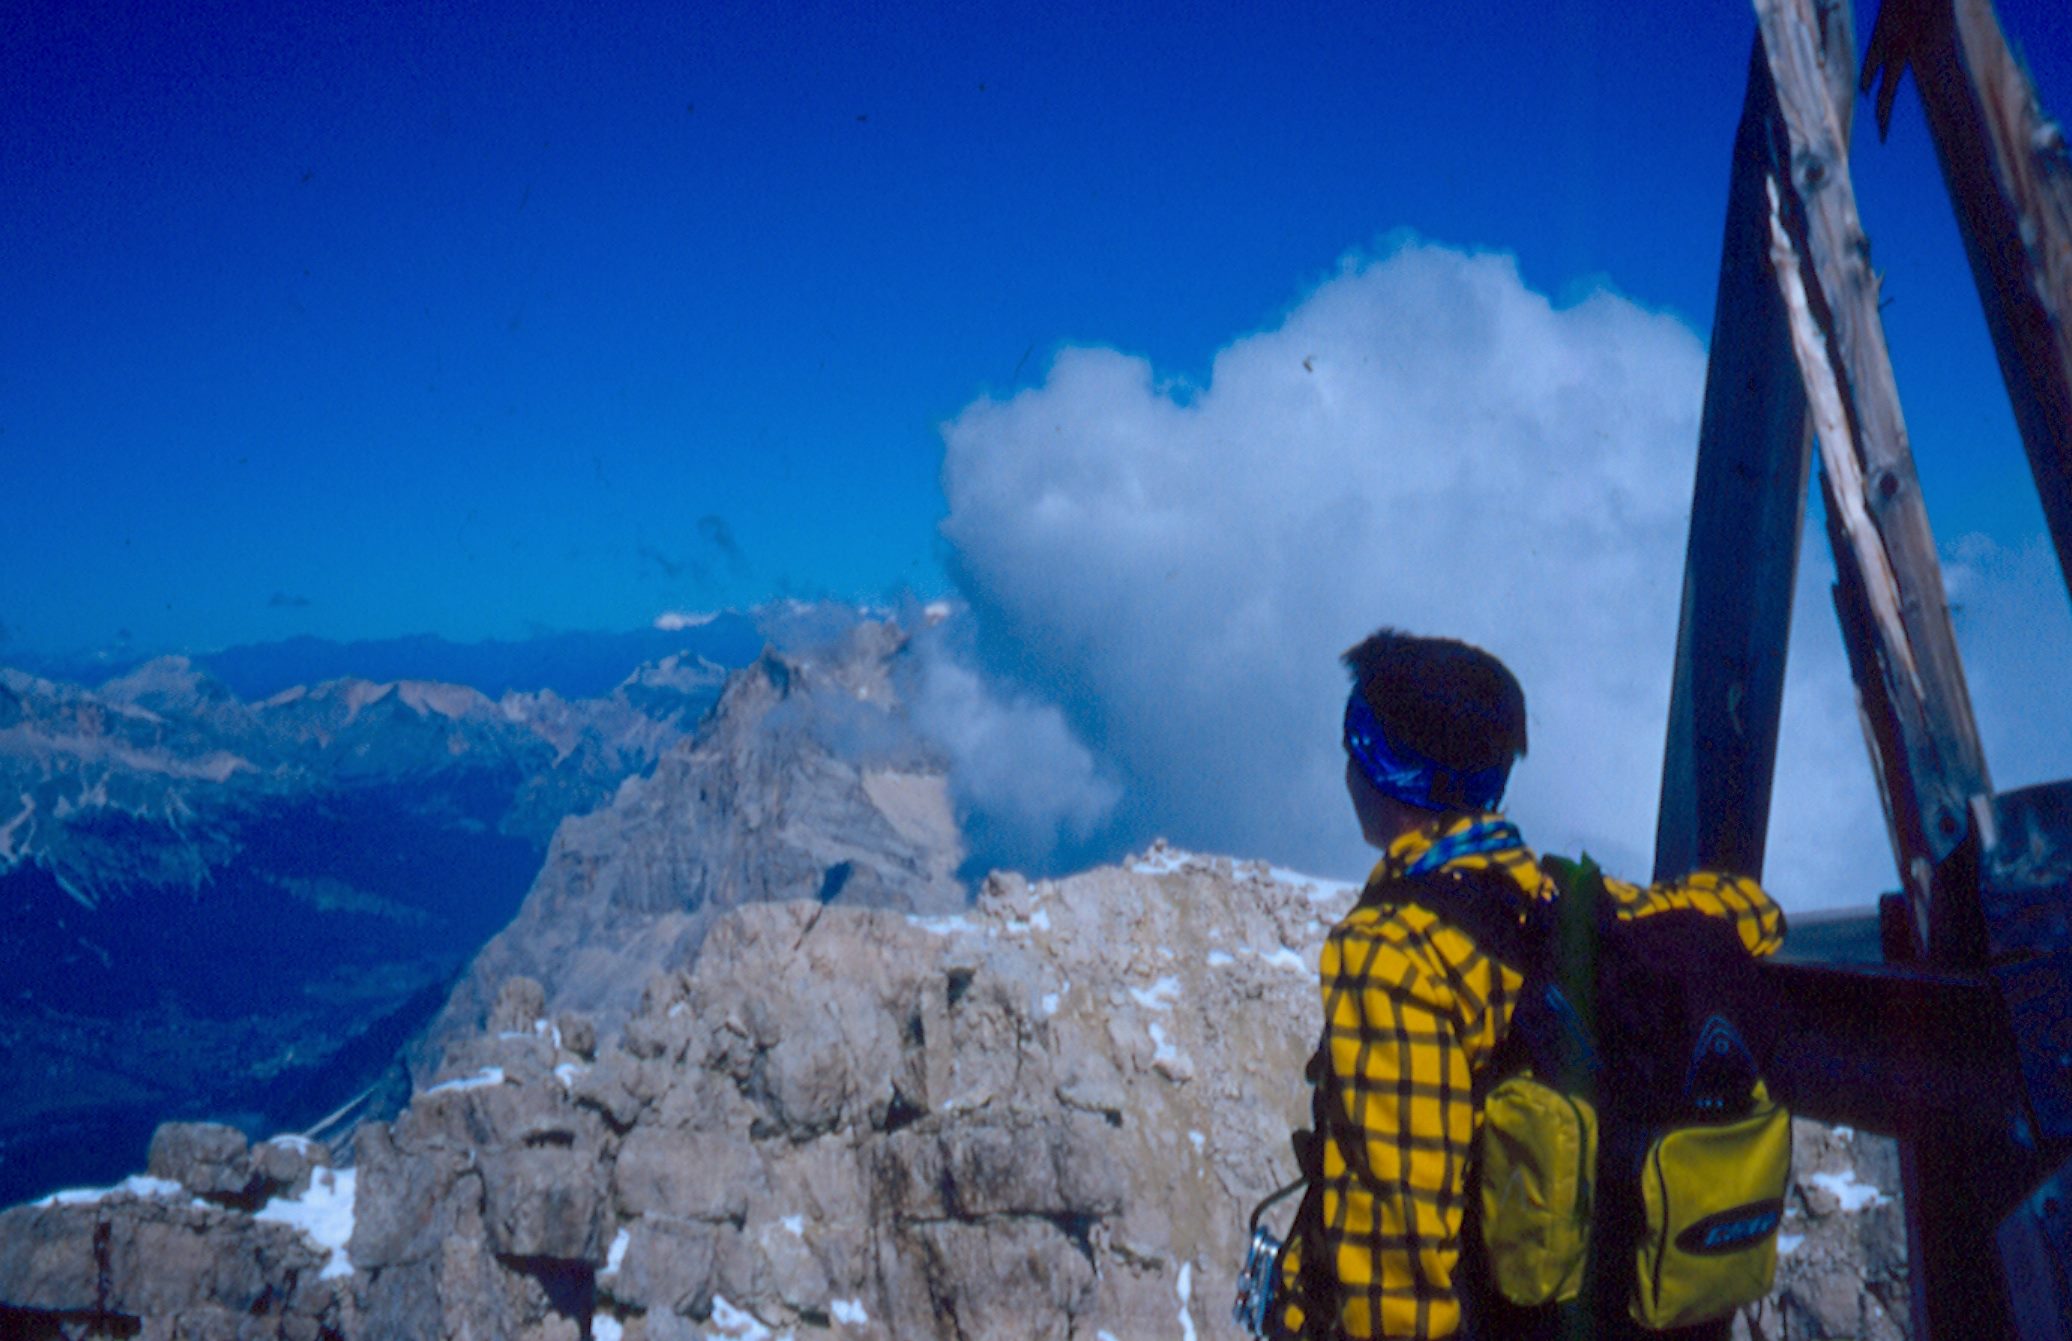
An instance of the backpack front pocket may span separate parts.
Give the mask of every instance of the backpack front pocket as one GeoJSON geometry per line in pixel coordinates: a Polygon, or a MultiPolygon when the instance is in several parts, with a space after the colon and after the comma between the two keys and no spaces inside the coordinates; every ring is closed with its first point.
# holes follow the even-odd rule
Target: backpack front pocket
{"type": "Polygon", "coordinates": [[[1527,1308],[1572,1299],[1580,1293],[1587,1261],[1592,1192],[1597,1155],[1597,1118],[1589,1102],[1555,1090],[1526,1072],[1500,1082],[1486,1096],[1480,1145],[1482,1234],[1496,1288],[1511,1303],[1527,1308]]]}
{"type": "Polygon", "coordinates": [[[1777,1262],[1777,1234],[1790,1167],[1790,1115],[1756,1085],[1754,1106],[1744,1117],[1725,1123],[1677,1127],[1662,1134],[1648,1149],[1642,1174],[1645,1227],[1635,1262],[1638,1274],[1631,1310],[1635,1321],[1658,1330],[1715,1320],[1769,1293],[1777,1262]]]}

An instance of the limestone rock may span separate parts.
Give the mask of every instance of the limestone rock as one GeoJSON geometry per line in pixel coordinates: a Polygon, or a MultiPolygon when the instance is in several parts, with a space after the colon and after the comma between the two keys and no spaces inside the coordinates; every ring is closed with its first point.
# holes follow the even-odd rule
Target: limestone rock
{"type": "Polygon", "coordinates": [[[965,853],[948,791],[946,766],[908,725],[893,679],[906,643],[894,625],[865,622],[825,649],[795,656],[771,652],[733,676],[698,734],[667,752],[649,776],[625,782],[610,805],[562,824],[517,919],[488,943],[410,1057],[413,1078],[423,1085],[451,1045],[481,1030],[505,981],[523,976],[537,981],[552,1012],[581,1011],[610,1037],[637,1011],[642,988],[655,973],[689,967],[716,918],[743,903],[776,900],[947,913],[967,901],[955,872],[965,853]]]}
{"type": "Polygon", "coordinates": [[[255,1173],[246,1136],[234,1128],[217,1123],[163,1123],[153,1135],[146,1165],[151,1176],[176,1182],[197,1196],[226,1204],[248,1204],[259,1189],[262,1179],[255,1173]]]}
{"type": "Polygon", "coordinates": [[[355,1313],[343,1278],[324,1274],[329,1253],[292,1227],[194,1201],[175,1185],[162,1184],[91,1198],[29,1204],[0,1213],[0,1301],[28,1335],[70,1335],[62,1328],[100,1318],[111,1333],[201,1337],[280,1336],[303,1341],[324,1341],[354,1334],[355,1313]]]}
{"type": "Polygon", "coordinates": [[[614,1179],[624,1237],[598,1278],[599,1309],[650,1336],[715,1333],[731,1319],[783,1333],[901,1337],[1146,1335],[1220,1327],[1250,1201],[1285,1178],[1286,1133],[1302,1113],[1315,945],[1347,889],[1274,879],[1264,868],[1163,856],[1152,870],[1102,870],[1061,882],[991,879],[973,909],[939,919],[799,902],[748,906],[715,923],[691,971],[655,979],[617,1050],[599,1058],[599,1090],[616,1096],[660,1081],[620,1143],[614,1179]],[[1170,1062],[1179,1055],[1219,1058],[1189,1078],[1170,1062]]]}
{"type": "Polygon", "coordinates": [[[565,1012],[557,1018],[554,1026],[561,1036],[562,1045],[578,1057],[587,1060],[594,1059],[597,1045],[597,1031],[595,1023],[589,1016],[575,1012],[565,1012]]]}
{"type": "Polygon", "coordinates": [[[1778,1278],[1773,1295],[1744,1319],[1736,1335],[1753,1338],[1801,1337],[1901,1341],[1908,1335],[1909,1291],[1897,1145],[1891,1139],[1795,1119],[1792,1181],[1781,1231],[1778,1278]]]}
{"type": "Polygon", "coordinates": [[[330,1164],[329,1150],[323,1145],[297,1137],[282,1135],[252,1146],[249,1152],[251,1168],[261,1185],[257,1195],[262,1201],[277,1196],[295,1199],[307,1193],[314,1171],[330,1164]]]}
{"type": "Polygon", "coordinates": [[[515,977],[504,982],[486,1024],[491,1033],[532,1032],[536,1021],[541,1020],[545,1013],[545,996],[540,984],[531,978],[515,977]]]}
{"type": "MultiPolygon", "coordinates": [[[[291,1225],[203,1203],[171,1181],[79,1206],[21,1207],[0,1216],[0,1304],[40,1323],[107,1310],[168,1335],[236,1336],[235,1310],[256,1308],[282,1335],[396,1340],[702,1337],[888,1338],[1232,1336],[1226,1314],[1252,1203],[1295,1176],[1286,1134],[1308,1120],[1302,1066],[1314,1035],[1316,952],[1352,890],[1277,874],[1266,867],[1157,849],[1138,861],[1057,881],[989,878],[972,907],[946,917],[807,900],[748,903],[714,919],[694,962],[651,975],[614,1040],[601,1044],[547,1011],[549,993],[531,983],[498,988],[497,1029],[459,1042],[395,1121],[360,1129],[350,1171],[315,1179],[354,1179],[351,1236],[337,1256],[291,1225]]],[[[1801,1122],[1777,1294],[1741,1321],[1740,1335],[1903,1337],[1906,1281],[1891,1143],[1801,1122]]],[[[268,1144],[241,1153],[218,1132],[173,1129],[163,1136],[167,1168],[291,1171],[268,1144]]]]}

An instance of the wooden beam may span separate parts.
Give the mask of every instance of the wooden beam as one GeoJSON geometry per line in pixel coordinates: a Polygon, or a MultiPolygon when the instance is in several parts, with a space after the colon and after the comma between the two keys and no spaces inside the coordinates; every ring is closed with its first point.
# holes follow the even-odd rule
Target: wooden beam
{"type": "Polygon", "coordinates": [[[1912,69],[2018,425],[2064,574],[2072,582],[2072,164],[2061,127],[2044,113],[2031,82],[2010,50],[1990,0],[1887,0],[1874,27],[1864,71],[1864,88],[1879,81],[1878,122],[1882,138],[1902,73],[1912,69]]]}
{"type": "MultiPolygon", "coordinates": [[[[1772,263],[1819,442],[1821,482],[1837,573],[1836,601],[1896,859],[1918,940],[1933,968],[1976,968],[1982,953],[1978,872],[1991,790],[1943,592],[1940,568],[1914,470],[1878,311],[1878,288],[1854,202],[1843,135],[1818,57],[1809,0],[1755,0],[1762,45],[1790,139],[1789,168],[1770,177],[1772,263]]],[[[1971,1134],[1961,1126],[1915,1134],[1901,1145],[1915,1333],[1930,1340],[2008,1334],[2012,1308],[1996,1271],[1980,1269],[1994,1230],[2012,1206],[2005,1193],[2034,1182],[2033,1155],[2009,1132],[1971,1134]],[[1972,1185],[1994,1168],[2005,1181],[1984,1198],[1972,1185]]],[[[1992,1100],[2002,1105],[2020,1102],[2003,1088],[1992,1100]]]]}
{"type": "MultiPolygon", "coordinates": [[[[1735,142],[1701,425],[1656,836],[1655,877],[1666,881],[1702,867],[1761,878],[1792,606],[1802,530],[1811,438],[1805,396],[1792,355],[1788,319],[1771,276],[1767,179],[1788,154],[1788,142],[1759,41],[1755,43],[1735,142]]],[[[1822,0],[1821,30],[1830,94],[1846,126],[1853,92],[1854,28],[1847,0],[1822,0]]]]}
{"type": "Polygon", "coordinates": [[[1765,1067],[1766,1084],[1799,1115],[1902,1138],[1968,1124],[1976,1134],[2006,1132],[2022,1084],[2004,1009],[1991,980],[1985,976],[1924,973],[1898,967],[1766,961],[1759,968],[1784,1017],[1778,1042],[1765,1067]]]}
{"type": "Polygon", "coordinates": [[[1792,358],[1788,320],[1769,270],[1769,205],[1766,188],[1781,127],[1772,86],[1758,46],[1754,51],[1735,147],[1699,439],[1655,849],[1655,878],[1666,881],[1703,867],[1761,878],[1792,602],[1803,521],[1810,444],[1805,395],[1792,358]]]}
{"type": "Polygon", "coordinates": [[[1903,884],[1914,909],[1916,930],[1933,963],[1953,959],[1930,935],[1939,871],[1972,838],[1973,797],[1990,796],[1990,784],[1942,587],[1940,566],[1915,473],[1877,306],[1878,289],[1849,179],[1845,139],[1828,90],[1832,81],[1821,61],[1813,0],[1755,0],[1762,46],[1790,143],[1785,168],[1769,176],[1771,261],[1815,425],[1839,589],[1861,609],[1861,621],[1844,621],[1870,737],[1890,746],[1872,749],[1903,884]]]}

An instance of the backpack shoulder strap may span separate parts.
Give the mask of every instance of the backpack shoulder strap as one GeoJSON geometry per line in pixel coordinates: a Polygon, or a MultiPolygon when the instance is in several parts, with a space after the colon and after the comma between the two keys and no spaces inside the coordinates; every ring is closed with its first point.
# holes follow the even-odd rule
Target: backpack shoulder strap
{"type": "Polygon", "coordinates": [[[1499,873],[1453,869],[1400,879],[1376,890],[1377,902],[1416,904],[1465,933],[1485,954],[1528,976],[1542,962],[1546,925],[1508,877],[1499,873]]]}
{"type": "Polygon", "coordinates": [[[1593,911],[1589,901],[1564,895],[1551,902],[1524,899],[1511,879],[1499,872],[1445,872],[1406,880],[1388,888],[1387,895],[1425,908],[1467,934],[1483,952],[1524,978],[1511,1011],[1509,1027],[1489,1064],[1474,1077],[1477,1101],[1499,1082],[1528,1068],[1555,1085],[1583,1089],[1592,1084],[1597,1065],[1591,1021],[1576,1008],[1591,1001],[1575,974],[1580,964],[1587,973],[1592,927],[1583,926],[1580,946],[1573,944],[1575,924],[1593,911]]]}

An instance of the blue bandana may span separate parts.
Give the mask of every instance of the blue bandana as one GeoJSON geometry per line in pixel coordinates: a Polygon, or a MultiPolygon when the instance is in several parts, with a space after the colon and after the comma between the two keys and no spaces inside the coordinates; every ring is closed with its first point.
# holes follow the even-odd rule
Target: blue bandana
{"type": "Polygon", "coordinates": [[[1433,761],[1411,749],[1391,743],[1361,694],[1356,690],[1349,696],[1344,721],[1344,745],[1366,778],[1385,795],[1416,808],[1433,810],[1456,809],[1491,811],[1498,807],[1508,778],[1508,763],[1472,773],[1463,773],[1433,761]]]}

